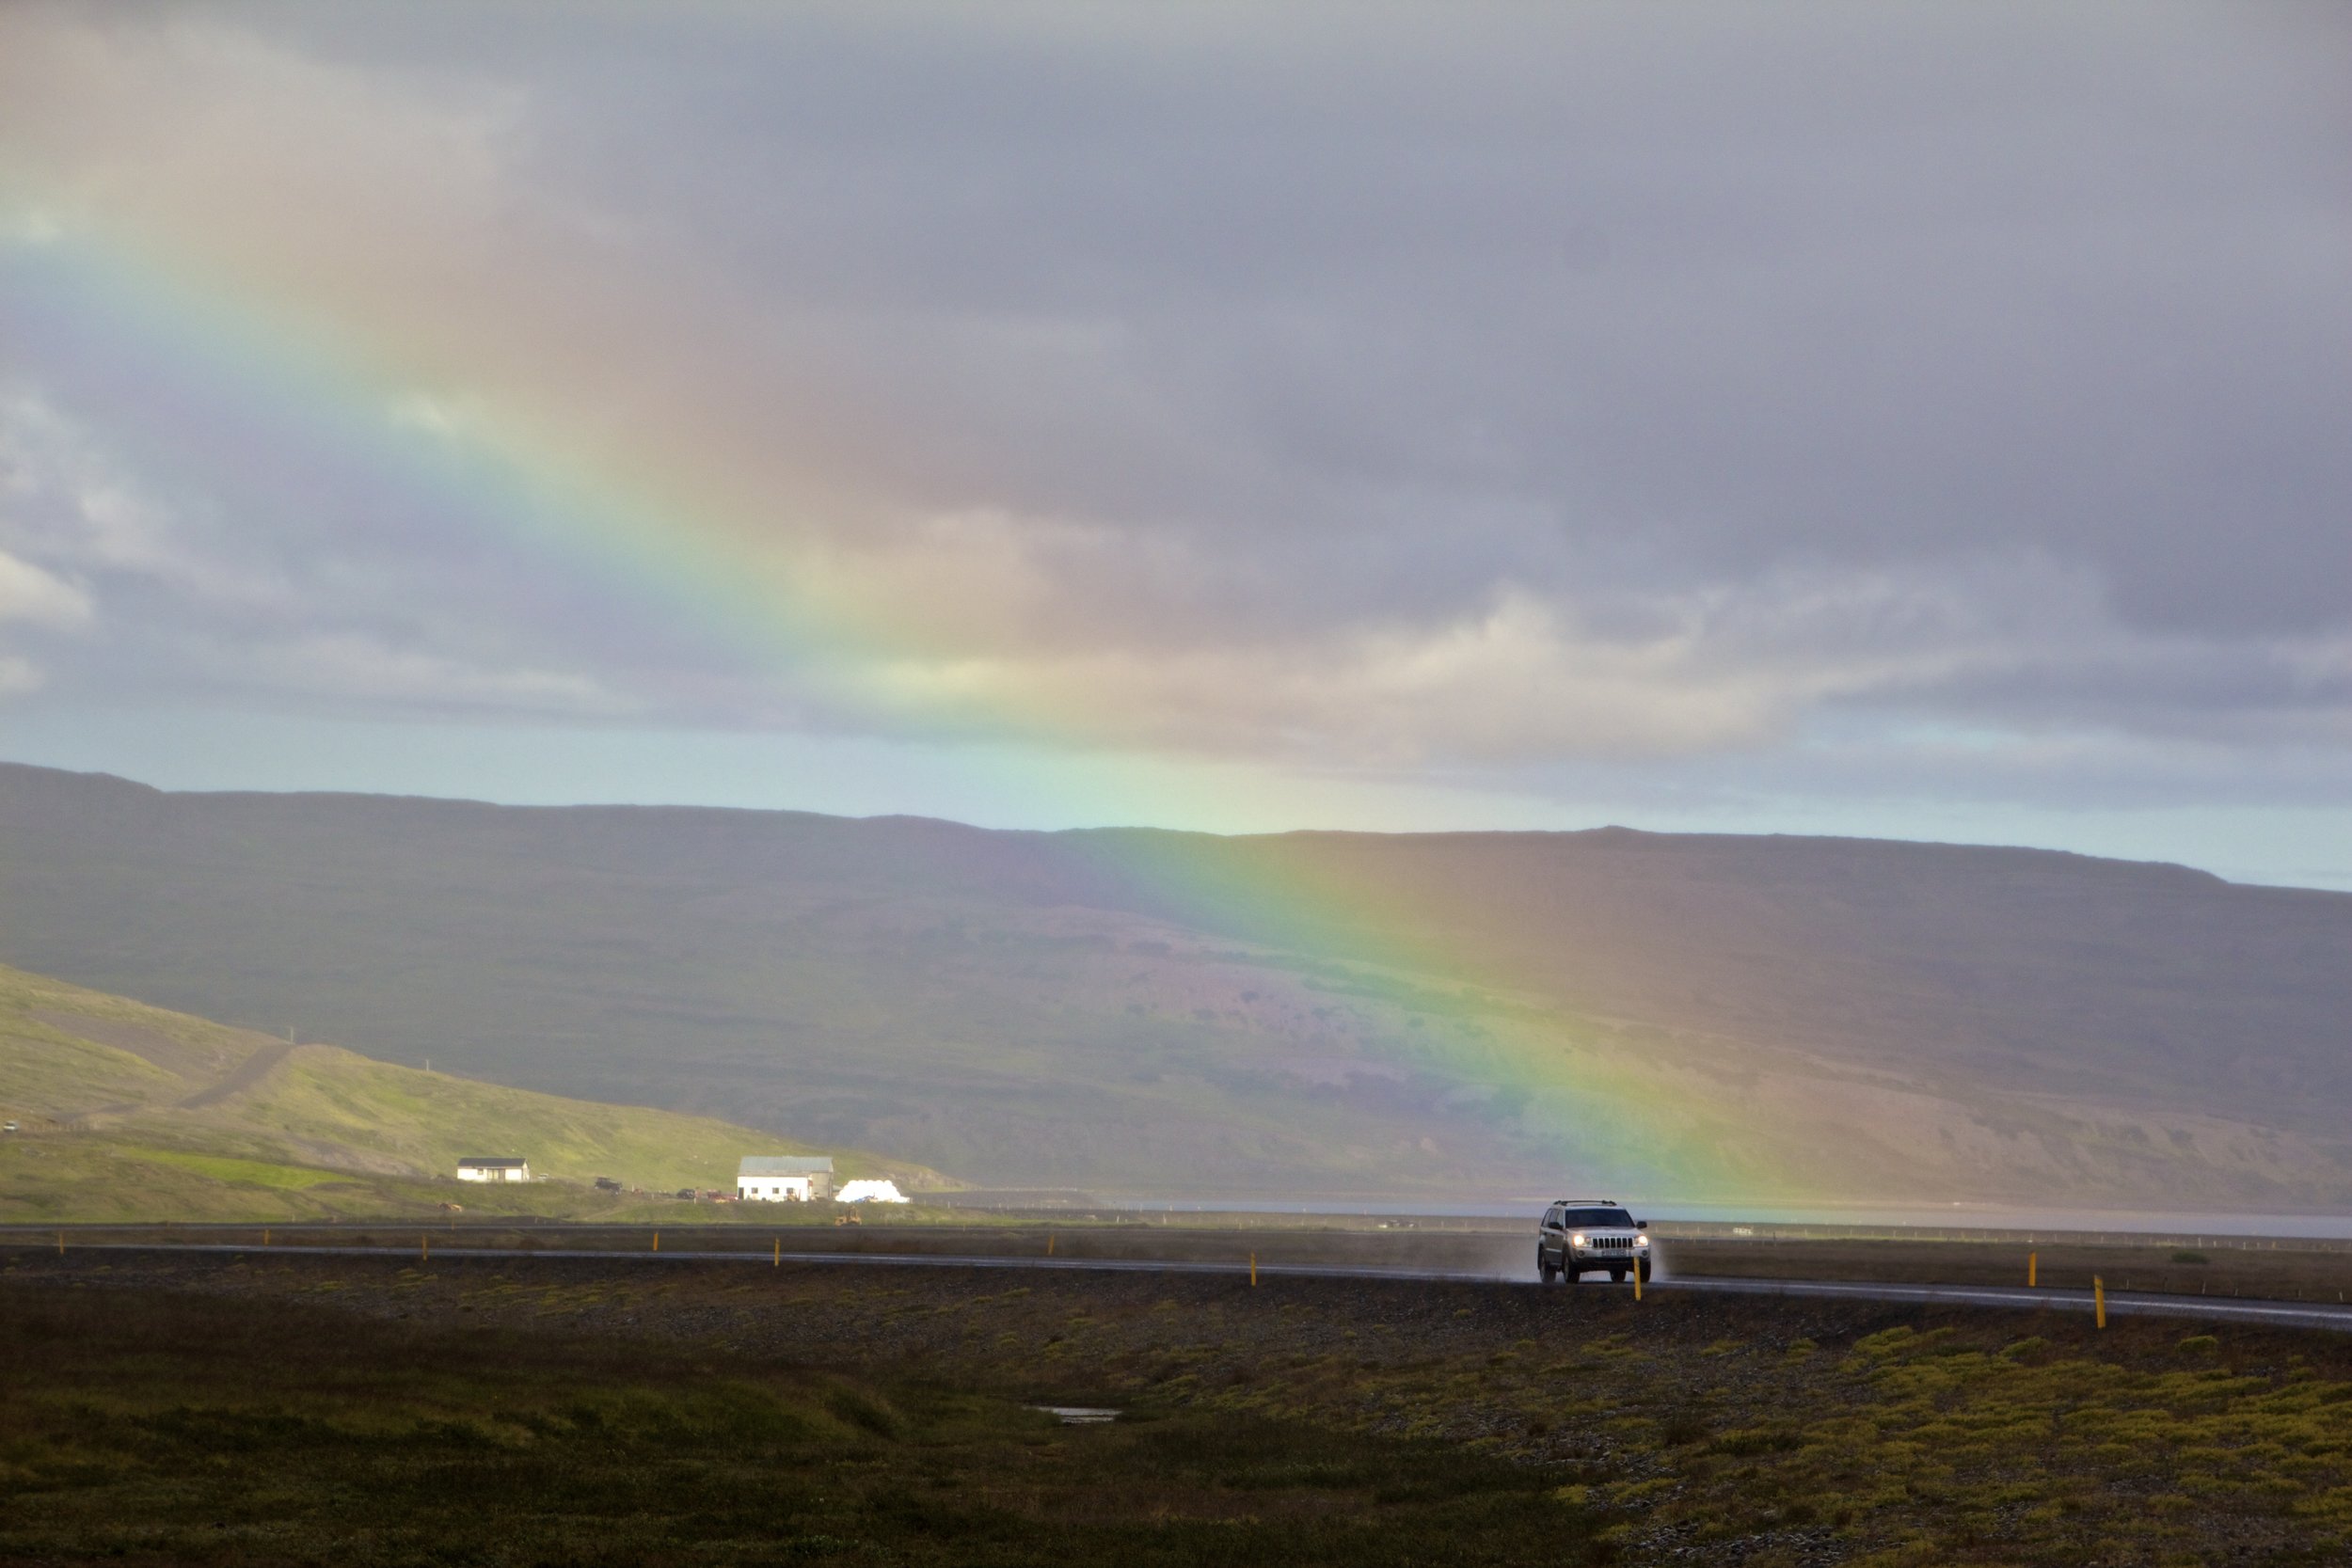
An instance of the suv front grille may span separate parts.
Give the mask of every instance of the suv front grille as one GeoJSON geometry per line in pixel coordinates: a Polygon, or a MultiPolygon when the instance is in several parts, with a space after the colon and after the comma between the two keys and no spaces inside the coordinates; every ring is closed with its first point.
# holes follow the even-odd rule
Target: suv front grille
{"type": "Polygon", "coordinates": [[[1616,1251],[1630,1252],[1633,1248],[1633,1243],[1629,1238],[1597,1236],[1588,1239],[1582,1251],[1616,1251]]]}

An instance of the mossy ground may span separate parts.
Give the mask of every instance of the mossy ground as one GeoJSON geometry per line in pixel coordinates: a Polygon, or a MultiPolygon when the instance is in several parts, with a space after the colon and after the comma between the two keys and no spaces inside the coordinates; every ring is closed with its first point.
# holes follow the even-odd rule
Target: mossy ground
{"type": "Polygon", "coordinates": [[[2352,1339],[2131,1319],[2104,1333],[2075,1316],[1586,1292],[1458,1284],[888,1268],[469,1259],[208,1259],[13,1254],[0,1290],[8,1358],[0,1557],[126,1549],[191,1558],[217,1515],[246,1560],[265,1546],[285,1560],[596,1560],[605,1544],[723,1560],[1035,1561],[1091,1550],[1119,1561],[1695,1561],[1757,1564],[2340,1562],[2352,1556],[2352,1339]],[[1114,1404],[1129,1416],[1109,1429],[1047,1428],[1023,1405],[1114,1404]]]}
{"type": "Polygon", "coordinates": [[[755,1564],[803,1562],[1227,1564],[1591,1561],[1611,1555],[1588,1512],[1560,1508],[1541,1472],[1429,1439],[1363,1439],[1335,1427],[1160,1402],[1133,1409],[1118,1426],[1074,1429],[1003,1392],[917,1376],[815,1370],[761,1358],[582,1335],[373,1323],[307,1304],[248,1305],[157,1293],[0,1289],[0,1560],[259,1564],[755,1564]]]}

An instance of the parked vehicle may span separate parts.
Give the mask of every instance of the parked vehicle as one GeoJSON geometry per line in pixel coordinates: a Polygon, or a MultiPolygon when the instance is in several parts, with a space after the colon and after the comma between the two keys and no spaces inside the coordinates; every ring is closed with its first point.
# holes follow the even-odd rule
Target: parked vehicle
{"type": "Polygon", "coordinates": [[[1638,1270],[1638,1277],[1645,1282],[1651,1277],[1650,1240],[1645,1233],[1647,1221],[1637,1221],[1613,1199],[1567,1199],[1553,1203],[1544,1216],[1539,1232],[1536,1263],[1539,1279],[1548,1284],[1564,1276],[1572,1285],[1585,1273],[1606,1270],[1612,1281],[1624,1282],[1629,1271],[1638,1270]]]}

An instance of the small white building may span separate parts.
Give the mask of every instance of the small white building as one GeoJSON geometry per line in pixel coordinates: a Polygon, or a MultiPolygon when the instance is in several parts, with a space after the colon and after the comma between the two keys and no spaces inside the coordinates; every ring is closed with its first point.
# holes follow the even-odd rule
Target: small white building
{"type": "Polygon", "coordinates": [[[532,1179],[527,1159],[516,1157],[464,1157],[458,1163],[457,1179],[463,1181],[485,1182],[529,1182],[532,1179]]]}
{"type": "Polygon", "coordinates": [[[742,1157],[739,1166],[738,1198],[748,1201],[809,1201],[832,1196],[833,1160],[826,1156],[762,1157],[742,1157]]]}
{"type": "Polygon", "coordinates": [[[897,1187],[894,1180],[887,1179],[858,1179],[845,1182],[835,1199],[841,1203],[871,1202],[902,1204],[910,1201],[897,1187]]]}

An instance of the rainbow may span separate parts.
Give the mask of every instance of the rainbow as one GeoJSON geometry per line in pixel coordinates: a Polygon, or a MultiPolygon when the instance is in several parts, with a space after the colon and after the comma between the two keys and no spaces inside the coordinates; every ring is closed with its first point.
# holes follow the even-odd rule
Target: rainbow
{"type": "Polygon", "coordinates": [[[1779,1149],[1758,1141],[1742,1112],[1709,1084],[1668,1077],[1646,1053],[1612,1028],[1565,1007],[1480,947],[1475,930],[1452,930],[1427,914],[1432,893],[1408,872],[1323,852],[1356,836],[1304,832],[1216,838],[1174,832],[1094,832],[1073,834],[1124,892],[1182,925],[1248,944],[1336,995],[1368,1000],[1398,1022],[1362,1037],[1391,1061],[1485,1094],[1498,1137],[1544,1148],[1565,1174],[1648,1195],[1704,1199],[1768,1192],[1791,1202],[1829,1196],[1833,1188],[1806,1181],[1779,1149]]]}
{"type": "Polygon", "coordinates": [[[772,669],[876,644],[792,586],[773,562],[743,545],[744,531],[708,521],[726,515],[723,500],[680,482],[664,492],[652,464],[569,450],[548,422],[481,410],[469,419],[466,440],[452,441],[398,418],[403,396],[394,355],[368,352],[222,288],[202,288],[119,245],[59,240],[15,247],[5,273],[22,318],[11,329],[20,340],[111,364],[137,364],[145,383],[139,401],[108,408],[117,429],[129,429],[146,459],[170,469],[187,460],[178,450],[189,426],[266,431],[270,440],[295,442],[377,496],[379,513],[413,518],[458,518],[557,557],[725,640],[730,646],[772,669]]]}
{"type": "MultiPolygon", "coordinates": [[[[391,417],[422,364],[400,345],[401,325],[342,318],[322,301],[278,299],[253,281],[106,236],[23,243],[0,254],[14,335],[51,360],[134,367],[133,393],[108,404],[109,425],[167,478],[192,459],[190,432],[266,432],[400,523],[487,532],[523,562],[537,558],[591,573],[639,613],[683,635],[707,639],[848,708],[862,700],[853,670],[907,653],[917,637],[869,604],[831,602],[798,578],[769,527],[780,499],[675,452],[596,443],[549,414],[502,406],[469,409],[458,442],[391,417]]],[[[1313,835],[1204,840],[1197,835],[1075,832],[1079,852],[1130,898],[1285,960],[1317,985],[1373,1000],[1398,1024],[1369,1042],[1397,1062],[1486,1094],[1498,1139],[1549,1151],[1568,1180],[1668,1197],[1743,1191],[1760,1173],[1756,1155],[1725,1152],[1744,1145],[1738,1110],[1693,1094],[1660,1095],[1654,1066],[1597,1024],[1515,984],[1471,943],[1416,918],[1414,887],[1339,870],[1309,852],[1313,835]]],[[[1045,705],[1015,702],[934,721],[952,736],[1031,741],[1039,789],[1069,788],[1059,765],[1086,749],[1086,724],[1045,705]]]]}

